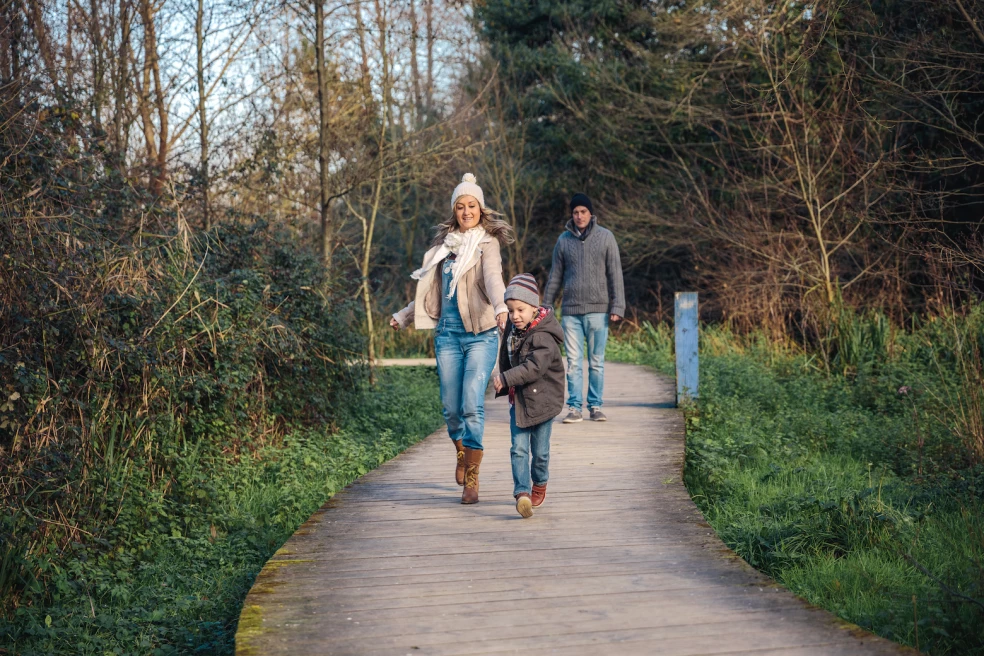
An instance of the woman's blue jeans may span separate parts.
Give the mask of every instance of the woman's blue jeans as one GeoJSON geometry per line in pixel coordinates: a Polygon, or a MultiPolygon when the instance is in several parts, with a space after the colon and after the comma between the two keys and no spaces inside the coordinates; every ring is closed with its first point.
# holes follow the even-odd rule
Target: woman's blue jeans
{"type": "Polygon", "coordinates": [[[583,363],[585,355],[584,345],[587,341],[587,356],[589,368],[589,379],[587,404],[589,408],[600,408],[603,404],[604,370],[605,352],[608,333],[609,315],[605,313],[590,313],[581,315],[562,315],[561,322],[564,334],[564,344],[567,356],[568,406],[581,411],[583,400],[583,363]]]}
{"type": "Polygon", "coordinates": [[[460,319],[440,319],[435,336],[435,349],[443,413],[451,440],[462,440],[463,447],[481,450],[484,427],[484,404],[486,388],[498,354],[498,329],[494,328],[476,335],[467,331],[460,319]]]}
{"type": "Polygon", "coordinates": [[[510,452],[514,487],[514,497],[522,493],[531,494],[533,482],[539,485],[547,484],[548,479],[550,440],[552,429],[552,420],[548,420],[529,428],[518,428],[515,419],[515,406],[510,409],[511,448],[510,452]]]}

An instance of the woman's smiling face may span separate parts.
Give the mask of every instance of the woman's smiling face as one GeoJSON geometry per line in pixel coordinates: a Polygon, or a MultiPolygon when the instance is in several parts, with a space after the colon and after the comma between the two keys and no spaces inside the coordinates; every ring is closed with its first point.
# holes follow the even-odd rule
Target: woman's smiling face
{"type": "Polygon", "coordinates": [[[476,198],[472,196],[465,195],[458,198],[455,204],[454,209],[455,217],[461,232],[464,232],[479,225],[481,218],[481,208],[476,198]]]}

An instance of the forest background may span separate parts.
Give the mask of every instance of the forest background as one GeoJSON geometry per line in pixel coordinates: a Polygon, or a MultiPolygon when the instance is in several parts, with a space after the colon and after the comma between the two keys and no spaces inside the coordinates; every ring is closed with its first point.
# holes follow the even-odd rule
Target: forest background
{"type": "MultiPolygon", "coordinates": [[[[241,2],[237,0],[0,0],[0,550],[0,595],[8,618],[66,597],[83,600],[97,621],[96,600],[125,594],[126,584],[98,579],[95,563],[150,562],[160,535],[215,543],[234,533],[237,519],[204,512],[213,497],[241,501],[242,489],[209,489],[209,480],[280,452],[304,458],[310,445],[362,420],[349,416],[377,375],[362,363],[389,353],[427,350],[426,339],[387,332],[385,317],[411,298],[410,273],[448,212],[449,193],[465,171],[475,172],[490,204],[514,226],[519,239],[505,251],[506,275],[529,270],[543,283],[572,191],[585,191],[620,242],[632,325],[668,320],[674,291],[699,291],[703,318],[809,352],[820,372],[856,375],[851,336],[871,342],[857,315],[911,328],[930,318],[965,314],[981,298],[984,270],[984,145],[978,128],[984,105],[984,6],[969,0],[780,1],[744,0],[542,2],[411,0],[241,2]]],[[[984,458],[980,391],[959,439],[966,467],[984,458]]],[[[959,349],[967,389],[981,388],[980,343],[973,340],[959,349]]],[[[203,642],[146,628],[132,630],[153,646],[203,642]]],[[[375,451],[362,441],[351,472],[398,447],[375,451]]],[[[36,635],[58,640],[51,615],[43,615],[36,635]]],[[[424,431],[392,419],[394,435],[424,431]]]]}

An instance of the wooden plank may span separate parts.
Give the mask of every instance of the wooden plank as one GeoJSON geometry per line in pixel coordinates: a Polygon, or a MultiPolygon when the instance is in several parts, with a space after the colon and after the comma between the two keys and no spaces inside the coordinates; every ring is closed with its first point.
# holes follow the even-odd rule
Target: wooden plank
{"type": "MultiPolygon", "coordinates": [[[[811,614],[783,622],[784,632],[760,635],[751,630],[760,618],[760,613],[746,613],[726,619],[716,618],[698,625],[668,623],[655,618],[642,607],[637,606],[622,612],[607,612],[590,617],[548,615],[549,623],[530,617],[518,624],[490,627],[479,625],[441,632],[418,634],[409,639],[406,635],[383,637],[376,634],[371,653],[383,654],[404,652],[415,647],[429,654],[483,654],[526,649],[528,653],[546,649],[587,645],[608,646],[644,641],[653,649],[658,645],[658,653],[694,653],[695,648],[713,648],[732,638],[756,639],[759,649],[796,648],[818,643],[800,635],[804,624],[807,634],[814,618],[811,614]],[[504,629],[509,631],[510,639],[497,639],[504,629]],[[609,629],[613,624],[625,625],[609,629]]],[[[332,652],[367,653],[359,651],[366,644],[357,638],[344,641],[333,641],[332,652]]]]}
{"type": "Polygon", "coordinates": [[[674,315],[676,375],[677,391],[676,400],[678,405],[682,402],[698,398],[699,383],[698,354],[698,298],[696,292],[676,292],[675,297],[675,311],[674,315]]]}
{"type": "Polygon", "coordinates": [[[454,452],[444,431],[438,432],[342,491],[306,522],[262,570],[246,600],[237,638],[237,654],[499,654],[550,651],[571,654],[875,654],[902,654],[901,647],[865,633],[807,605],[742,562],[719,541],[691,501],[682,483],[683,419],[672,405],[676,392],[673,382],[637,367],[606,364],[606,423],[555,424],[551,447],[551,473],[546,504],[529,520],[520,519],[513,507],[506,403],[488,400],[480,504],[462,507],[452,476],[454,452]]]}

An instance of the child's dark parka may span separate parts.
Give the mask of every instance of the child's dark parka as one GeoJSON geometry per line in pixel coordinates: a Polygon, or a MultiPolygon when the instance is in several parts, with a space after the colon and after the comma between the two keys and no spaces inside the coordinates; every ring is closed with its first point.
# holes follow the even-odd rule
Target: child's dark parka
{"type": "Polygon", "coordinates": [[[564,409],[566,374],[559,346],[563,341],[563,331],[552,310],[548,310],[547,315],[523,337],[517,350],[517,366],[511,367],[508,349],[508,337],[515,328],[510,322],[500,343],[499,370],[505,382],[505,388],[495,396],[507,395],[509,387],[515,387],[515,420],[518,428],[528,428],[552,419],[564,409]]]}

